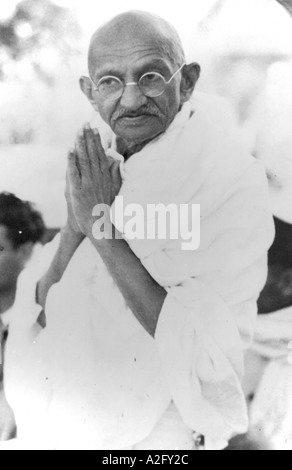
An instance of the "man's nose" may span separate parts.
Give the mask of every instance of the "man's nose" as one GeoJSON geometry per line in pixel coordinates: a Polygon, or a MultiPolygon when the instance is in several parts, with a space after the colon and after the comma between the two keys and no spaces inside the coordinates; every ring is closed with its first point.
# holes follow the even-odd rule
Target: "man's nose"
{"type": "Polygon", "coordinates": [[[133,111],[139,109],[143,104],[144,106],[147,102],[147,98],[141,91],[138,85],[130,83],[125,86],[122,97],[121,96],[120,105],[124,108],[133,111]]]}

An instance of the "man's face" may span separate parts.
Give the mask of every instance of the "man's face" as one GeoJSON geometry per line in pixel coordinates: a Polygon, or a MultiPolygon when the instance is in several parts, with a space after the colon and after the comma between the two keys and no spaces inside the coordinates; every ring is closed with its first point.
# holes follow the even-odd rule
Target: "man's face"
{"type": "MultiPolygon", "coordinates": [[[[97,91],[93,91],[93,96],[99,112],[104,121],[109,124],[114,133],[128,143],[134,145],[138,145],[153,139],[165,131],[169,126],[181,107],[180,94],[180,73],[166,87],[165,91],[161,96],[153,98],[146,97],[140,90],[138,86],[126,86],[123,95],[118,99],[114,101],[102,98],[97,91]]],[[[124,83],[137,83],[142,75],[149,72],[159,72],[167,82],[178,69],[159,50],[157,45],[145,42],[141,43],[133,41],[131,43],[108,47],[104,45],[96,47],[93,54],[92,77],[95,84],[103,77],[109,75],[118,77],[124,83]]]]}
{"type": "Polygon", "coordinates": [[[8,290],[16,285],[17,279],[22,268],[21,256],[19,251],[13,248],[13,246],[8,238],[7,234],[7,230],[5,226],[0,225],[0,291],[8,290]]]}

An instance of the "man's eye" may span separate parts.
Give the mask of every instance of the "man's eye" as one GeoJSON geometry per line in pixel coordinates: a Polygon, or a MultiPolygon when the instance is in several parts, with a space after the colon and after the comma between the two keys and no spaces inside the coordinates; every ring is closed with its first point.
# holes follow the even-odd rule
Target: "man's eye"
{"type": "Polygon", "coordinates": [[[149,73],[145,75],[144,74],[143,80],[146,81],[151,82],[155,82],[157,79],[161,79],[160,75],[159,75],[155,73],[149,73]]]}
{"type": "Polygon", "coordinates": [[[121,84],[119,80],[115,78],[111,77],[107,77],[109,78],[102,79],[99,84],[99,87],[104,88],[113,88],[120,87],[121,84]]]}
{"type": "Polygon", "coordinates": [[[161,87],[165,83],[164,78],[159,74],[154,72],[150,72],[141,77],[140,81],[140,85],[144,87],[152,87],[150,88],[157,87],[161,87]]]}
{"type": "Polygon", "coordinates": [[[110,78],[106,79],[101,82],[101,84],[110,86],[114,84],[115,83],[117,83],[117,80],[110,78]]]}

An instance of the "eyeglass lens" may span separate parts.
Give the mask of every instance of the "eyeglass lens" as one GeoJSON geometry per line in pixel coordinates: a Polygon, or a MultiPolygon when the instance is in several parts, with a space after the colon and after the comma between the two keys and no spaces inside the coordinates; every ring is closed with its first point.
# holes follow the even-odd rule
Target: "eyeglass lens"
{"type": "MultiPolygon", "coordinates": [[[[166,84],[165,80],[162,75],[155,72],[149,72],[141,77],[137,85],[138,85],[140,89],[143,94],[149,97],[153,97],[161,95],[165,90],[166,84]]],[[[106,77],[101,80],[97,86],[98,91],[102,96],[112,98],[112,99],[120,97],[124,89],[124,85],[121,80],[116,77],[106,77]]]]}

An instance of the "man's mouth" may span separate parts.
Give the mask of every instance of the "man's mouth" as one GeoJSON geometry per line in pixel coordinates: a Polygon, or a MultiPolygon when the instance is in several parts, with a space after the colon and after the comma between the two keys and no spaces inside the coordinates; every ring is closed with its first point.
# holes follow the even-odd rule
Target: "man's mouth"
{"type": "Polygon", "coordinates": [[[130,125],[131,124],[137,125],[145,121],[146,120],[153,118],[155,116],[152,114],[142,114],[138,115],[125,115],[119,118],[118,121],[122,121],[126,124],[130,125]]]}

